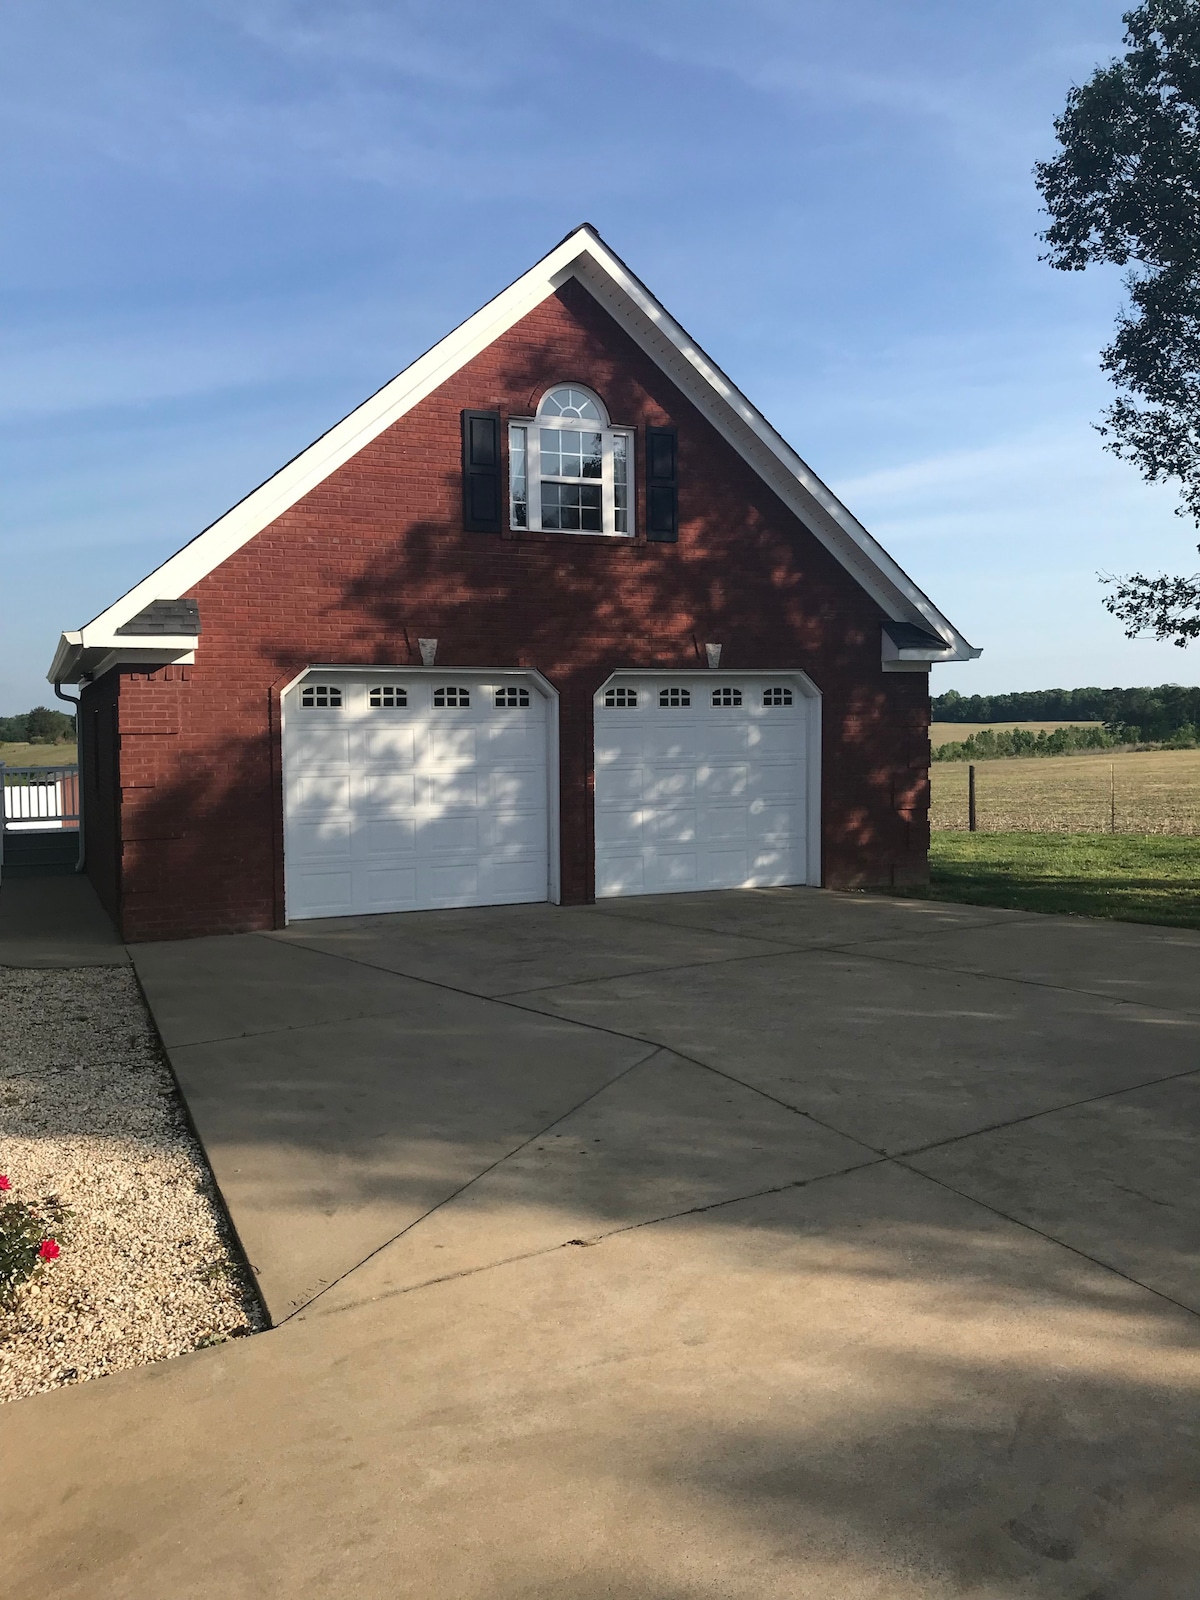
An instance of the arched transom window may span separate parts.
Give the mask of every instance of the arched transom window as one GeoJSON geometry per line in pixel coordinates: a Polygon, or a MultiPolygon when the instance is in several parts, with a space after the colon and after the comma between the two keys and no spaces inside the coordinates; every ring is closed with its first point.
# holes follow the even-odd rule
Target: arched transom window
{"type": "Polygon", "coordinates": [[[633,533],[632,496],[633,436],[631,430],[611,426],[605,406],[593,392],[576,384],[556,386],[543,396],[534,419],[510,422],[510,522],[514,529],[596,533],[627,536],[633,533]]]}

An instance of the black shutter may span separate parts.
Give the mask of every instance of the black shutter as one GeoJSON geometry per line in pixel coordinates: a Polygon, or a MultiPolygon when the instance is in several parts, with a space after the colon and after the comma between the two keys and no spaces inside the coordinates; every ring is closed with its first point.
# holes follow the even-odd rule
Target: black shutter
{"type": "Polygon", "coordinates": [[[501,493],[500,416],[498,412],[463,410],[462,417],[463,516],[465,531],[496,533],[501,531],[501,493]]]}
{"type": "Polygon", "coordinates": [[[678,531],[677,435],[673,428],[646,428],[647,493],[647,537],[648,541],[677,542],[678,531]]]}

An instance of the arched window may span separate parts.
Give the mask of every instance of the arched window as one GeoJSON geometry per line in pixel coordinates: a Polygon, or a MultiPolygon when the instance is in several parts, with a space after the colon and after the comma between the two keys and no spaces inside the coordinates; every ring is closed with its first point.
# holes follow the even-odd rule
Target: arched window
{"type": "Polygon", "coordinates": [[[534,419],[510,422],[510,519],[513,529],[598,533],[628,537],[633,531],[633,431],[611,426],[604,403],[593,392],[576,383],[555,386],[543,396],[534,419]]]}

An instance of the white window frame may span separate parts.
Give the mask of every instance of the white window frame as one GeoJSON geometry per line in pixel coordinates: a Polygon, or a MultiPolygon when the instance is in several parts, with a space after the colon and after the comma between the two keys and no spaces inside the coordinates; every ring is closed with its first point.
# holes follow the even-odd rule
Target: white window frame
{"type": "MultiPolygon", "coordinates": [[[[635,532],[635,429],[610,424],[608,409],[597,394],[585,385],[569,380],[551,385],[542,396],[533,417],[514,417],[509,419],[509,509],[510,527],[513,531],[560,532],[566,537],[578,536],[632,538],[635,532]],[[541,529],[541,488],[543,480],[541,469],[540,432],[541,428],[558,428],[578,432],[599,432],[601,436],[601,529],[541,529]],[[542,416],[542,408],[550,395],[562,388],[571,388],[583,393],[596,405],[602,420],[594,425],[586,420],[542,416]],[[520,524],[515,521],[512,464],[513,432],[517,429],[524,430],[527,524],[520,524]],[[615,526],[614,442],[618,437],[625,440],[627,503],[627,530],[617,531],[615,526]]],[[[595,485],[596,479],[548,477],[549,482],[595,485]]]]}

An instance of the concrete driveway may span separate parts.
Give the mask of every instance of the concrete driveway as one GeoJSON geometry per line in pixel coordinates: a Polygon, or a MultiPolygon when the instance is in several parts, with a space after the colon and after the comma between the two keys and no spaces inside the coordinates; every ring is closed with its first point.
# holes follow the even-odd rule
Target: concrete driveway
{"type": "Polygon", "coordinates": [[[1164,1600],[1200,1596],[1200,936],[1187,932],[803,890],[777,890],[303,923],[285,932],[131,948],[136,967],[276,1326],[270,1333],[8,1407],[0,1417],[7,1583],[27,1599],[279,1596],[632,1597],[640,1600],[1061,1597],[1065,1600],[1164,1600]]]}

